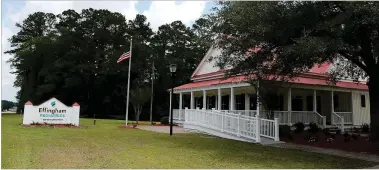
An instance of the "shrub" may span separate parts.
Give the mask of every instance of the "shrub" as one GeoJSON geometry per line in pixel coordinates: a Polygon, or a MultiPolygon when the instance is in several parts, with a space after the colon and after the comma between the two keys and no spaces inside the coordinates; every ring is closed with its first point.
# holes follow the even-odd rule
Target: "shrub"
{"type": "Polygon", "coordinates": [[[350,141],[350,136],[346,131],[343,136],[344,136],[344,141],[346,142],[350,141]]]}
{"type": "Polygon", "coordinates": [[[369,132],[370,126],[369,125],[365,123],[366,124],[364,124],[361,126],[362,130],[362,132],[367,132],[365,133],[369,132]]]}
{"type": "Polygon", "coordinates": [[[280,125],[279,128],[279,136],[288,136],[290,134],[291,130],[290,131],[290,126],[286,125],[280,125]]]}
{"type": "Polygon", "coordinates": [[[348,138],[350,136],[346,131],[343,136],[346,138],[348,138]]]}
{"type": "Polygon", "coordinates": [[[353,134],[352,137],[355,141],[356,140],[358,139],[358,135],[357,134],[353,134]]]}
{"type": "Polygon", "coordinates": [[[337,135],[341,134],[341,130],[339,128],[337,131],[336,129],[336,134],[339,134],[337,135]]]}
{"type": "Polygon", "coordinates": [[[319,131],[319,127],[316,123],[312,122],[310,123],[309,124],[309,132],[311,132],[315,133],[319,131]]]}
{"type": "Polygon", "coordinates": [[[353,127],[353,132],[358,133],[359,133],[359,129],[355,127],[353,127]]]}
{"type": "Polygon", "coordinates": [[[301,122],[296,123],[294,124],[295,128],[295,132],[298,133],[300,133],[304,131],[305,125],[301,122]]]}
{"type": "Polygon", "coordinates": [[[327,137],[331,135],[331,134],[328,128],[326,128],[322,130],[325,136],[327,136],[327,137]]]}
{"type": "Polygon", "coordinates": [[[167,116],[165,116],[161,118],[160,123],[165,125],[169,124],[169,117],[167,116]]]}

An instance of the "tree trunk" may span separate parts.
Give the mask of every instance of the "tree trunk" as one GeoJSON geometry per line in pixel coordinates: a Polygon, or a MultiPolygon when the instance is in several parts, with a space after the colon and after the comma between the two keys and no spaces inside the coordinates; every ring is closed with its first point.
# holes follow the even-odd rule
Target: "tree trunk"
{"type": "Polygon", "coordinates": [[[370,103],[370,107],[371,129],[372,140],[374,140],[379,141],[379,77],[371,78],[370,76],[370,79],[368,83],[370,103]]]}
{"type": "Polygon", "coordinates": [[[136,114],[136,121],[138,125],[139,119],[139,118],[141,110],[139,108],[136,114]]]}

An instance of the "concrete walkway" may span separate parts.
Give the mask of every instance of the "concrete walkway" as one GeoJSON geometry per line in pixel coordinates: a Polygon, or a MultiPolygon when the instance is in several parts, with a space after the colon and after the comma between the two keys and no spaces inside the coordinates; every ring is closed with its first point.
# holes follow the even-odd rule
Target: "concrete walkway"
{"type": "MultiPolygon", "coordinates": [[[[144,125],[140,125],[136,127],[139,129],[151,131],[162,133],[170,133],[170,126],[154,126],[144,125]]],[[[185,132],[183,127],[177,126],[173,126],[173,133],[187,133],[189,132],[185,132]]]]}
{"type": "Polygon", "coordinates": [[[377,162],[378,164],[378,165],[367,169],[379,169],[379,160],[379,156],[371,154],[364,153],[360,153],[344,151],[339,150],[322,148],[310,146],[296,144],[288,143],[279,143],[281,144],[277,144],[267,145],[268,146],[277,147],[281,148],[294,149],[306,151],[311,152],[326,154],[344,157],[348,158],[357,159],[374,162],[377,162]]]}

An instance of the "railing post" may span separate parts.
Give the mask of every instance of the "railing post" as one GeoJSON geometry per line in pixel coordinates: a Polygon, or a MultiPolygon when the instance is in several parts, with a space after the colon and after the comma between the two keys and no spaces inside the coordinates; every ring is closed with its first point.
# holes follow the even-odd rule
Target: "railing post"
{"type": "Polygon", "coordinates": [[[261,142],[260,135],[260,120],[259,115],[256,115],[256,142],[259,143],[261,142]]]}
{"type": "Polygon", "coordinates": [[[323,127],[326,128],[326,118],[327,120],[326,116],[322,116],[323,120],[323,127]]]}
{"type": "Polygon", "coordinates": [[[279,118],[274,118],[275,124],[274,123],[275,129],[275,139],[273,140],[278,141],[279,141],[279,118]]]}
{"type": "Polygon", "coordinates": [[[335,118],[336,116],[334,112],[332,112],[332,115],[331,120],[333,125],[337,124],[335,122],[335,118]]]}
{"type": "Polygon", "coordinates": [[[184,114],[184,118],[185,116],[184,121],[185,123],[188,119],[188,115],[187,117],[188,113],[187,115],[188,109],[188,107],[185,107],[184,114]]]}
{"type": "Polygon", "coordinates": [[[237,131],[237,136],[240,137],[240,125],[241,113],[238,113],[238,120],[237,124],[238,128],[237,126],[238,133],[237,131]]]}
{"type": "Polygon", "coordinates": [[[341,132],[344,133],[344,117],[341,116],[341,132]]]}
{"type": "Polygon", "coordinates": [[[213,120],[215,108],[212,108],[212,113],[209,120],[209,125],[213,126],[212,121],[213,123],[212,119],[213,120]]]}
{"type": "Polygon", "coordinates": [[[221,125],[221,132],[224,132],[224,124],[225,118],[224,120],[225,114],[225,112],[223,111],[221,111],[222,124],[221,125]]]}

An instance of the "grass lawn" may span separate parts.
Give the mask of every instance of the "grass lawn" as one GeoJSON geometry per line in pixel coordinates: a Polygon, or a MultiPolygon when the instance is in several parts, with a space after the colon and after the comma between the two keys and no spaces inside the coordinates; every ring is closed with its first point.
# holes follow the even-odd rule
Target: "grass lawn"
{"type": "Polygon", "coordinates": [[[95,127],[91,119],[81,119],[80,124],[89,128],[76,129],[29,127],[21,127],[17,125],[23,121],[20,115],[2,114],[2,161],[2,168],[28,168],[32,169],[43,168],[55,169],[60,168],[89,168],[96,169],[105,168],[109,169],[118,168],[318,168],[357,168],[373,166],[374,163],[326,155],[292,150],[261,146],[261,145],[209,137],[198,134],[175,134],[171,137],[167,134],[131,129],[120,129],[119,126],[123,125],[125,121],[113,120],[98,120],[95,127]]]}

